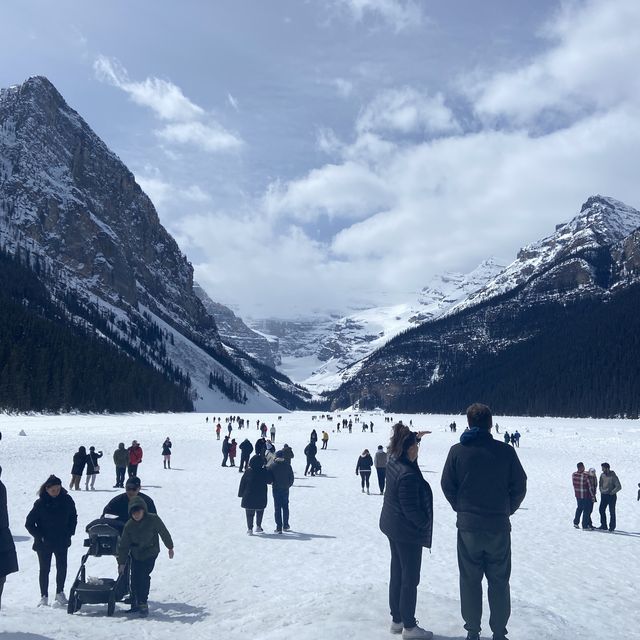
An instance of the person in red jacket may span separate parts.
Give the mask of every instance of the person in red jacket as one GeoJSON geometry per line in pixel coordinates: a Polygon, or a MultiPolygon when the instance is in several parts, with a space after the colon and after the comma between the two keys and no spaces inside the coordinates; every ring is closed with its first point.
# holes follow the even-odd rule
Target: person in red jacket
{"type": "Polygon", "coordinates": [[[231,467],[235,467],[235,459],[237,452],[237,444],[235,439],[232,439],[231,443],[229,445],[229,451],[228,453],[231,467]]]}
{"type": "Polygon", "coordinates": [[[137,469],[138,465],[142,462],[143,455],[143,451],[137,440],[133,440],[131,445],[128,450],[129,454],[128,477],[132,477],[137,476],[137,469]]]}

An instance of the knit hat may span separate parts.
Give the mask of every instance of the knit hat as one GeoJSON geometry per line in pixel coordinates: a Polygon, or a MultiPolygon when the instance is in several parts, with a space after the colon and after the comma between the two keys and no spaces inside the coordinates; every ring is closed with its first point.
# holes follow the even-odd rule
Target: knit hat
{"type": "Polygon", "coordinates": [[[45,482],[44,485],[45,488],[49,488],[54,486],[57,485],[62,485],[62,481],[56,476],[52,474],[48,478],[45,482]]]}

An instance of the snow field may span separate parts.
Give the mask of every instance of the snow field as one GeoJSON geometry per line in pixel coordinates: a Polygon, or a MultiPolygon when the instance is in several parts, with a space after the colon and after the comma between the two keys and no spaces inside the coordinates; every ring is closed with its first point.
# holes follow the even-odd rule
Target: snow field
{"type": "MultiPolygon", "coordinates": [[[[295,412],[278,419],[276,415],[243,414],[251,428],[232,432],[237,441],[257,439],[256,418],[277,426],[276,448],[287,442],[294,450],[295,483],[290,495],[292,533],[276,535],[270,494],[261,534],[249,537],[237,492],[240,476],[236,468],[221,468],[221,454],[211,418],[207,425],[204,414],[156,414],[112,416],[3,417],[0,462],[8,492],[10,523],[18,551],[21,572],[8,577],[0,617],[0,640],[107,640],[130,633],[142,638],[257,638],[285,640],[389,638],[387,595],[389,553],[387,539],[377,530],[381,502],[374,470],[370,495],[362,494],[354,466],[361,450],[387,444],[390,425],[378,414],[361,414],[364,421],[374,420],[374,434],[362,433],[355,422],[352,434],[334,432],[336,421],[312,420],[309,413],[295,412]],[[152,496],[175,541],[176,557],[170,562],[163,546],[152,576],[149,619],[129,619],[120,603],[113,618],[106,618],[106,605],[85,606],[71,617],[64,609],[35,607],[39,599],[37,558],[23,524],[39,486],[51,472],[68,484],[72,455],[81,444],[105,451],[95,491],[71,492],[79,512],[78,529],[69,553],[67,594],[84,553],[84,527],[117,492],[111,455],[120,440],[128,446],[135,437],[142,445],[145,457],[139,470],[144,492],[152,496]],[[304,446],[313,427],[330,431],[329,450],[318,452],[325,476],[304,478],[304,446]],[[169,435],[173,442],[172,471],[162,469],[161,443],[169,435]]],[[[567,640],[577,637],[640,638],[640,608],[636,602],[639,581],[640,505],[636,500],[640,472],[636,466],[640,449],[640,424],[636,421],[497,418],[501,432],[518,428],[523,435],[518,454],[529,477],[527,498],[513,519],[512,617],[509,627],[512,640],[567,640]],[[608,460],[624,486],[618,498],[618,531],[614,534],[574,530],[572,521],[575,505],[570,477],[579,459],[600,472],[600,463],[608,460]]],[[[422,441],[419,463],[434,492],[434,531],[432,552],[424,551],[416,614],[421,625],[434,631],[437,640],[457,640],[465,637],[459,612],[455,517],[439,488],[440,473],[450,445],[458,441],[463,416],[393,416],[434,432],[422,441]],[[451,434],[446,427],[455,418],[459,434],[451,434]]],[[[114,558],[88,559],[88,576],[115,577],[114,558]]],[[[486,606],[482,638],[491,638],[486,606]]],[[[50,600],[54,590],[54,569],[50,577],[50,600]]],[[[599,524],[596,504],[594,522],[599,524]]]]}

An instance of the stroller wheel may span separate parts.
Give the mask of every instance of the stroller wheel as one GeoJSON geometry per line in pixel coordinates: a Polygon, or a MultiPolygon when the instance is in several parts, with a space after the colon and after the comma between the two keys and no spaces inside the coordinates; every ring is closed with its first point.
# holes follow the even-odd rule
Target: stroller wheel
{"type": "Polygon", "coordinates": [[[112,593],[109,598],[107,606],[107,616],[113,616],[113,615],[115,611],[115,595],[112,593]]]}
{"type": "Polygon", "coordinates": [[[72,614],[81,609],[81,603],[74,589],[72,589],[69,595],[69,599],[67,609],[68,614],[72,614]]]}

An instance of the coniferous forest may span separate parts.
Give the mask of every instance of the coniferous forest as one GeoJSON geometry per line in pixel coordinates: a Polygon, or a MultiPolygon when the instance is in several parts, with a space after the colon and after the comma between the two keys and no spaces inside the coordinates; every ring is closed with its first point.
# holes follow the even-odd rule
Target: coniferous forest
{"type": "Polygon", "coordinates": [[[0,395],[0,407],[6,410],[27,411],[106,411],[113,412],[136,411],[191,411],[193,407],[187,384],[177,372],[174,383],[133,351],[128,355],[109,341],[97,336],[90,328],[71,321],[63,311],[52,302],[46,288],[31,269],[22,265],[19,259],[0,251],[0,395]]]}
{"type": "Polygon", "coordinates": [[[532,336],[497,353],[481,353],[466,362],[459,360],[443,379],[414,393],[403,393],[388,406],[391,411],[462,413],[471,402],[481,401],[490,405],[495,414],[508,415],[587,417],[620,417],[637,418],[640,414],[640,285],[633,285],[612,295],[604,302],[599,299],[580,299],[562,304],[555,303],[530,307],[518,320],[520,333],[532,336]]]}

